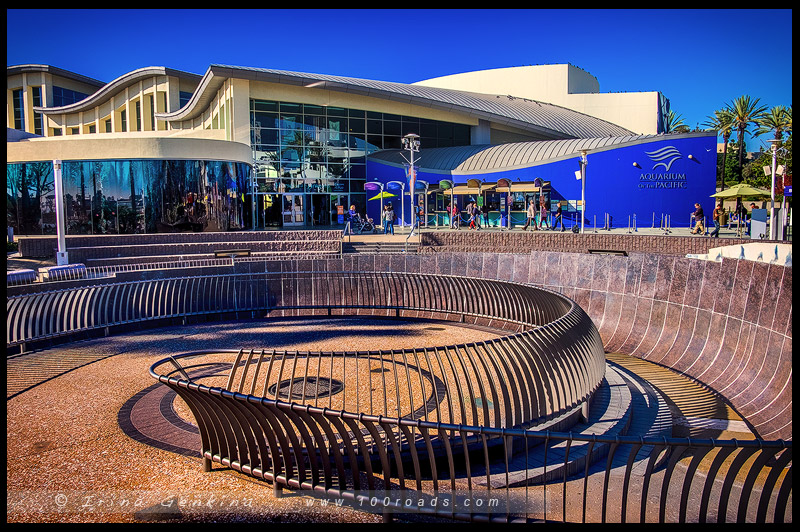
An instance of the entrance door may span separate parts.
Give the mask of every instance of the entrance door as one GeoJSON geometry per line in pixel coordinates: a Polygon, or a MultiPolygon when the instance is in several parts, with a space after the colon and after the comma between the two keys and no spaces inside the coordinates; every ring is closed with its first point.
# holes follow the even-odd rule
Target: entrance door
{"type": "Polygon", "coordinates": [[[310,202],[309,206],[311,210],[309,213],[309,220],[312,226],[327,226],[331,224],[330,211],[330,196],[327,194],[312,194],[310,197],[310,202]]]}
{"type": "Polygon", "coordinates": [[[260,192],[256,194],[256,222],[255,229],[262,229],[271,226],[279,226],[282,217],[281,210],[280,196],[276,194],[268,194],[260,192]]]}
{"type": "Polygon", "coordinates": [[[304,194],[283,194],[283,226],[297,226],[304,225],[304,194]]]}

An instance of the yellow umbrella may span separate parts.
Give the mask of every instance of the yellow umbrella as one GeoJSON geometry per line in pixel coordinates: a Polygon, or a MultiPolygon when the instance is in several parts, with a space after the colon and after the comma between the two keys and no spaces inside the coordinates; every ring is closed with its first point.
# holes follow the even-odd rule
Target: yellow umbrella
{"type": "Polygon", "coordinates": [[[369,200],[382,199],[380,198],[396,197],[396,195],[385,191],[383,191],[371,198],[369,198],[369,200]]]}
{"type": "Polygon", "coordinates": [[[753,187],[745,183],[740,183],[720,192],[718,192],[710,196],[711,197],[723,199],[728,198],[735,198],[756,196],[767,197],[771,196],[770,192],[753,187]]]}

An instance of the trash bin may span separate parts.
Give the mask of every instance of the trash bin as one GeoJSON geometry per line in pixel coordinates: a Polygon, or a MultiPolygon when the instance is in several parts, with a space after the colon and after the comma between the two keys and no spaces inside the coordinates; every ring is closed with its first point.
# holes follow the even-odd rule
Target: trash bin
{"type": "Polygon", "coordinates": [[[750,214],[750,239],[759,239],[768,238],[769,236],[767,229],[767,209],[753,209],[750,214]]]}

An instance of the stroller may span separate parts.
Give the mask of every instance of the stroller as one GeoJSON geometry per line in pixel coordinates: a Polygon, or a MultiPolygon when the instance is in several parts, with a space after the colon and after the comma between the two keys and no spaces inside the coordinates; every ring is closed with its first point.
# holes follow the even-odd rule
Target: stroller
{"type": "Polygon", "coordinates": [[[352,231],[356,231],[361,235],[364,231],[374,233],[378,231],[374,224],[372,218],[362,217],[357,214],[351,218],[351,225],[352,231]]]}

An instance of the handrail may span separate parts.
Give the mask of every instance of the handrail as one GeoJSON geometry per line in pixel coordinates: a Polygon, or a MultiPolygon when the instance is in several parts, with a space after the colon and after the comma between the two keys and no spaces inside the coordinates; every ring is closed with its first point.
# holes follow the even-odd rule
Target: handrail
{"type": "Polygon", "coordinates": [[[351,226],[351,220],[348,220],[343,230],[343,234],[342,239],[344,239],[344,236],[348,236],[348,242],[352,241],[351,240],[352,235],[351,226]]]}
{"type": "MultiPolygon", "coordinates": [[[[430,513],[460,520],[624,522],[684,522],[688,519],[728,521],[783,522],[790,510],[792,441],[773,441],[611,436],[470,423],[455,423],[414,415],[395,416],[388,413],[359,411],[267,396],[240,393],[250,365],[264,366],[260,359],[241,361],[241,348],[234,363],[227,387],[221,388],[159,374],[157,370],[168,358],[155,363],[149,370],[151,376],[175,390],[186,402],[202,429],[202,455],[208,471],[212,461],[273,483],[276,493],[283,487],[356,501],[355,508],[375,511],[375,505],[364,507],[363,500],[382,500],[378,507],[389,520],[392,512],[430,513]],[[570,448],[574,456],[605,449],[605,470],[592,474],[588,458],[578,479],[571,479],[570,448]],[[531,449],[543,449],[535,456],[544,457],[544,466],[527,462],[531,449]],[[242,422],[256,438],[237,438],[242,422]],[[448,499],[447,507],[430,507],[433,498],[448,499]],[[561,496],[561,506],[547,503],[548,490],[552,499],[561,496]],[[244,366],[238,387],[233,374],[244,366]],[[499,506],[480,508],[488,501],[500,501],[499,506]],[[307,456],[309,460],[293,460],[297,456],[307,456]],[[457,511],[451,505],[462,499],[457,511]],[[686,451],[692,458],[681,459],[686,451]]],[[[378,357],[372,352],[331,354],[332,359],[344,355],[369,360],[378,357]]],[[[396,363],[385,382],[402,379],[403,364],[396,363]]],[[[192,358],[219,352],[206,351],[181,354],[176,358],[192,358]]],[[[293,369],[309,353],[294,353],[293,369]]],[[[268,352],[267,357],[278,357],[285,362],[286,352],[268,352]]],[[[403,350],[403,357],[411,359],[415,350],[403,350]]],[[[353,406],[373,404],[362,399],[353,406]]],[[[431,360],[426,367],[437,367],[431,360]]]]}

